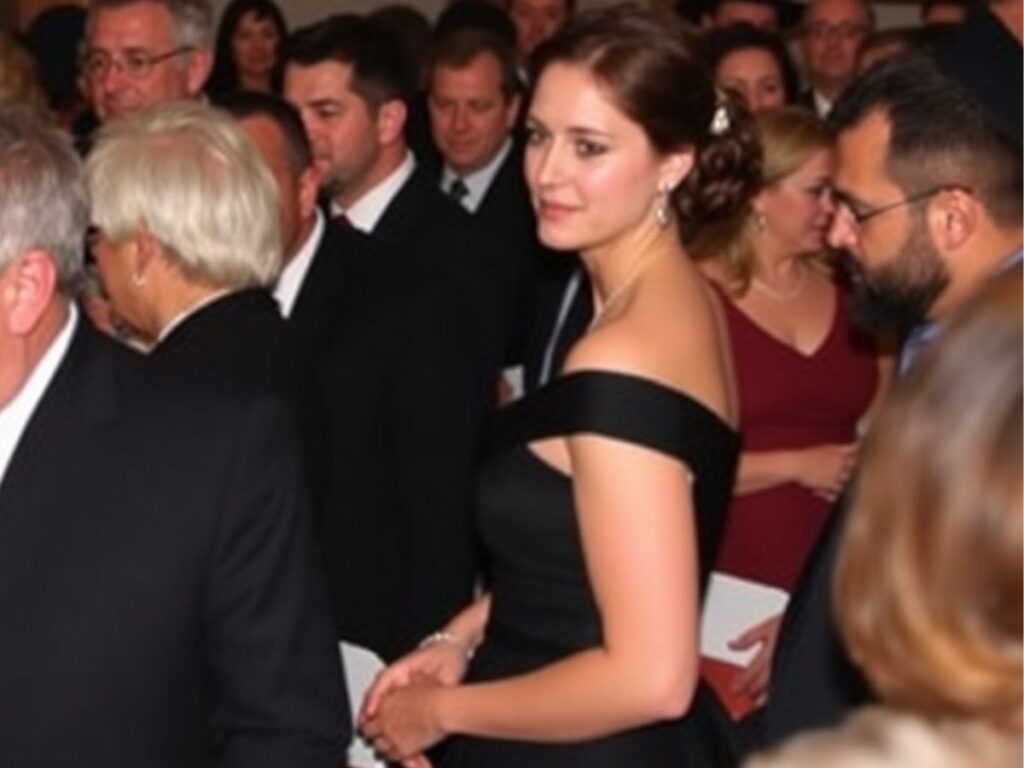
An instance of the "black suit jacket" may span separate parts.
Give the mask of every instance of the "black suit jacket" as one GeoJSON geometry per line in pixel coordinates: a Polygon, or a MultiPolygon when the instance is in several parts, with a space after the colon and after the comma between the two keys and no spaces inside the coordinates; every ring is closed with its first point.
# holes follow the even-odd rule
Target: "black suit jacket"
{"type": "Polygon", "coordinates": [[[764,746],[772,745],[803,731],[834,726],[853,709],[873,698],[866,683],[847,655],[835,621],[831,592],[833,575],[844,524],[848,513],[848,493],[837,502],[814,554],[796,587],[785,614],[773,660],[768,700],[761,716],[760,728],[764,746]]]}
{"type": "Polygon", "coordinates": [[[472,519],[472,487],[478,434],[494,389],[457,338],[464,330],[451,280],[418,260],[399,257],[383,244],[355,230],[328,224],[288,322],[308,344],[317,347],[317,365],[329,423],[330,453],[326,505],[319,537],[324,551],[340,638],[371,648],[386,659],[398,657],[470,601],[477,568],[472,519]]]}
{"type": "Polygon", "coordinates": [[[953,30],[948,38],[933,51],[933,56],[945,74],[963,86],[995,120],[1007,138],[1021,146],[1024,123],[1024,47],[991,11],[979,4],[968,19],[953,30]]]}
{"type": "Polygon", "coordinates": [[[453,283],[453,297],[462,316],[461,331],[481,365],[495,377],[503,362],[508,358],[516,337],[527,279],[521,261],[511,247],[438,190],[436,176],[427,168],[420,166],[392,198],[372,233],[405,258],[417,258],[442,274],[453,283]]]}
{"type": "Polygon", "coordinates": [[[157,365],[205,377],[222,378],[279,399],[290,412],[301,443],[304,468],[308,478],[308,488],[314,509],[314,517],[318,519],[326,468],[326,435],[324,410],[318,393],[312,361],[282,317],[274,299],[266,290],[255,288],[232,292],[219,297],[188,316],[153,349],[151,356],[157,365]]]}
{"type": "Polygon", "coordinates": [[[347,725],[338,654],[322,592],[311,566],[307,503],[286,418],[277,403],[241,392],[202,391],[95,333],[81,319],[74,340],[23,434],[0,487],[0,608],[5,620],[0,639],[0,761],[5,765],[67,767],[296,766],[337,766],[347,725]]]}

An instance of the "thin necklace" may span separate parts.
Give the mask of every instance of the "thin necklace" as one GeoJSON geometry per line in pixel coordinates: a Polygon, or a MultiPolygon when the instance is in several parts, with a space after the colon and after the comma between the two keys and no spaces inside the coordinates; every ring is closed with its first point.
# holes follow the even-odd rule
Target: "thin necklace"
{"type": "Polygon", "coordinates": [[[636,258],[628,271],[626,276],[608,295],[594,315],[589,327],[593,328],[598,324],[612,306],[637,282],[644,272],[662,252],[662,249],[655,249],[636,258]]]}
{"type": "Polygon", "coordinates": [[[808,271],[808,267],[804,264],[796,285],[785,291],[780,291],[764,283],[755,276],[751,278],[751,286],[756,290],[776,301],[789,301],[799,296],[802,292],[806,283],[808,271]]]}

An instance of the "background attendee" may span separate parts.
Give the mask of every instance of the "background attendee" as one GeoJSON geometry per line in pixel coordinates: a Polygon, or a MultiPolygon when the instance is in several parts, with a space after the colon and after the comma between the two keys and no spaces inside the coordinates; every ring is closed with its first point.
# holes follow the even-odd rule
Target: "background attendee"
{"type": "Polygon", "coordinates": [[[293,435],[276,403],[241,389],[205,385],[162,371],[92,330],[73,306],[88,215],[78,158],[68,142],[40,120],[0,109],[0,481],[0,507],[4,523],[0,614],[10,619],[0,641],[0,670],[7,713],[0,728],[0,758],[5,764],[63,766],[337,766],[343,754],[346,723],[338,656],[308,534],[308,505],[293,435]]]}
{"type": "Polygon", "coordinates": [[[521,63],[526,66],[538,46],[555,35],[565,27],[574,12],[575,0],[506,0],[508,12],[515,26],[517,35],[517,47],[521,63]]]}
{"type": "Polygon", "coordinates": [[[288,32],[286,22],[280,9],[274,0],[233,0],[224,9],[216,33],[214,65],[205,90],[213,95],[239,90],[251,90],[280,93],[282,84],[284,66],[282,48],[288,32]]]}
{"type": "Polygon", "coordinates": [[[13,37],[0,30],[0,106],[22,106],[33,109],[42,116],[50,116],[48,101],[38,79],[35,62],[31,54],[13,37]]]}
{"type": "Polygon", "coordinates": [[[862,74],[880,62],[907,51],[913,46],[913,37],[911,28],[900,28],[873,31],[864,40],[857,54],[857,74],[862,74]]]}
{"type": "Polygon", "coordinates": [[[25,32],[24,40],[35,61],[40,84],[47,95],[51,112],[60,126],[78,131],[76,126],[82,118],[86,105],[79,68],[86,13],[85,8],[74,5],[56,5],[43,10],[31,22],[25,32]]]}
{"type": "MultiPolygon", "coordinates": [[[[847,314],[847,284],[833,269],[825,253],[825,239],[833,212],[827,196],[834,177],[835,159],[830,131],[812,114],[798,107],[757,114],[758,133],[764,154],[762,188],[736,220],[696,240],[694,252],[721,293],[735,365],[744,446],[731,505],[714,569],[753,587],[771,587],[788,593],[794,589],[857,459],[859,439],[867,424],[869,408],[881,393],[879,363],[872,338],[851,328],[847,314]]],[[[774,615],[730,638],[733,650],[757,649],[758,653],[745,667],[705,658],[704,670],[721,698],[738,718],[763,704],[780,615],[774,615]]],[[[736,610],[734,605],[708,602],[704,619],[719,622],[722,613],[736,610]]]]}
{"type": "Polygon", "coordinates": [[[711,7],[703,16],[701,20],[702,27],[706,29],[716,29],[738,24],[744,24],[767,30],[776,30],[779,26],[779,4],[774,0],[716,0],[711,3],[711,7]]]}
{"type": "Polygon", "coordinates": [[[957,24],[965,20],[970,13],[973,3],[969,0],[921,0],[920,9],[920,19],[923,24],[957,24]]]}
{"type": "MultiPolygon", "coordinates": [[[[893,58],[867,73],[841,101],[834,118],[838,130],[837,169],[834,196],[837,210],[829,236],[830,245],[847,251],[854,274],[852,303],[863,321],[902,334],[912,329],[901,351],[901,372],[911,368],[916,354],[941,334],[941,323],[995,274],[1019,260],[1022,239],[1021,158],[1019,145],[1004,135],[985,110],[967,93],[923,56],[893,58]]],[[[807,728],[835,724],[844,713],[864,699],[864,686],[846,659],[831,619],[829,589],[842,515],[834,515],[815,561],[810,564],[787,610],[775,656],[764,722],[768,743],[807,728]]]]}
{"type": "MultiPolygon", "coordinates": [[[[464,30],[441,37],[432,49],[429,66],[428,98],[433,138],[444,160],[440,178],[440,188],[469,212],[479,212],[492,191],[498,192],[499,179],[507,177],[512,188],[521,190],[515,199],[496,202],[492,207],[497,216],[502,217],[508,204],[529,206],[522,174],[519,148],[514,147],[513,132],[518,120],[521,97],[514,53],[498,38],[479,30],[464,30]]],[[[501,227],[502,235],[518,236],[514,226],[533,230],[532,215],[515,222],[512,228],[501,227]]]]}
{"type": "Polygon", "coordinates": [[[405,55],[408,68],[413,73],[414,81],[421,89],[425,84],[427,72],[426,68],[431,39],[433,32],[430,19],[419,10],[409,5],[396,4],[383,6],[368,14],[370,18],[386,26],[399,44],[405,55]]]}
{"type": "Polygon", "coordinates": [[[825,117],[844,90],[857,75],[857,53],[864,39],[874,29],[874,14],[867,0],[811,0],[804,13],[799,38],[801,64],[808,89],[803,98],[804,103],[815,110],[819,116],[825,117]]]}
{"type": "Polygon", "coordinates": [[[523,300],[524,271],[521,260],[502,241],[441,192],[429,169],[419,164],[407,145],[404,132],[413,85],[399,49],[385,27],[365,18],[342,13],[294,33],[289,43],[285,88],[286,97],[300,112],[311,144],[325,194],[329,196],[333,216],[343,215],[350,224],[381,239],[407,259],[420,259],[452,281],[461,310],[465,312],[464,335],[484,377],[493,375],[492,386],[516,331],[523,300]]]}
{"type": "Polygon", "coordinates": [[[740,99],[746,108],[753,112],[775,108],[795,102],[799,94],[799,79],[785,42],[776,34],[744,24],[737,24],[706,33],[704,40],[707,57],[714,74],[716,85],[740,99]]]}
{"type": "Polygon", "coordinates": [[[206,0],[97,0],[90,3],[86,29],[86,46],[82,61],[82,71],[95,115],[101,122],[165,102],[198,97],[210,73],[213,58],[209,42],[213,12],[206,0]]]}
{"type": "Polygon", "coordinates": [[[712,83],[677,27],[632,5],[580,16],[546,50],[527,122],[526,174],[538,211],[540,239],[551,248],[579,249],[595,286],[597,310],[590,332],[570,351],[563,375],[550,386],[505,411],[480,483],[480,528],[491,555],[490,591],[379,680],[365,708],[363,729],[389,757],[410,757],[452,733],[450,764],[468,766],[713,765],[729,748],[716,740],[714,702],[702,695],[694,699],[700,566],[714,546],[716,520],[728,494],[736,448],[726,360],[707,287],[681,245],[678,226],[685,215],[700,221],[727,212],[750,192],[757,163],[757,142],[717,98],[712,83]],[[707,184],[732,193],[703,197],[707,184]],[[467,673],[467,650],[476,650],[467,673]]]}

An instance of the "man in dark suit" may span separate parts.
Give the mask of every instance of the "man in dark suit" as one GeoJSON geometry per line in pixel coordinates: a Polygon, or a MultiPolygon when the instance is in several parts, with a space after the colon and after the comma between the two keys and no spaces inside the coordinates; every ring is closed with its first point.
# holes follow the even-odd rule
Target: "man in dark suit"
{"type": "Polygon", "coordinates": [[[300,111],[333,215],[344,216],[349,224],[382,239],[405,259],[425,261],[452,282],[464,320],[463,334],[487,375],[494,376],[515,332],[524,276],[513,252],[439,191],[427,170],[419,166],[407,146],[404,132],[412,86],[398,48],[385,27],[369,19],[343,13],[295,32],[286,47],[285,97],[300,111]]]}
{"type": "Polygon", "coordinates": [[[521,86],[513,47],[496,35],[481,29],[460,29],[436,38],[428,63],[428,105],[432,136],[443,160],[434,172],[438,187],[506,243],[518,260],[527,285],[516,331],[516,344],[507,362],[524,362],[529,369],[536,357],[557,299],[569,273],[578,262],[572,255],[552,252],[538,242],[535,216],[523,172],[523,150],[520,126],[521,86]]]}
{"type": "Polygon", "coordinates": [[[282,258],[278,209],[274,180],[232,119],[196,101],[156,105],[148,111],[124,118],[104,131],[86,164],[89,184],[96,192],[93,207],[94,231],[92,250],[114,311],[150,349],[154,363],[165,368],[233,381],[280,399],[293,416],[303,449],[303,465],[309,477],[308,490],[318,511],[324,471],[325,444],[324,415],[316,394],[312,366],[292,336],[268,290],[277,278],[282,258]],[[106,235],[115,231],[116,243],[106,235]]]}
{"type": "Polygon", "coordinates": [[[25,113],[0,112],[0,399],[0,570],[0,613],[7,618],[0,640],[0,682],[7,702],[0,732],[0,758],[5,765],[88,766],[337,766],[348,734],[339,663],[326,602],[314,572],[305,489],[289,419],[275,401],[247,390],[202,386],[159,370],[138,355],[94,333],[74,307],[70,295],[78,281],[87,214],[79,161],[63,137],[25,113]]]}
{"type": "MultiPolygon", "coordinates": [[[[838,163],[834,193],[836,212],[829,236],[830,245],[848,252],[855,275],[852,304],[862,323],[906,336],[900,354],[900,371],[908,371],[919,351],[941,334],[944,321],[995,275],[1022,263],[1022,185],[1020,148],[970,95],[943,74],[931,60],[919,55],[891,59],[856,81],[837,104],[831,120],[838,132],[838,163]]],[[[867,694],[848,659],[832,620],[831,581],[845,509],[840,509],[823,536],[820,551],[803,576],[787,610],[774,659],[764,726],[766,741],[775,742],[798,731],[834,724],[867,694]]]]}
{"type": "Polygon", "coordinates": [[[278,180],[286,224],[284,241],[292,243],[277,295],[293,329],[314,349],[327,410],[331,447],[327,504],[319,534],[332,589],[340,639],[366,647],[389,661],[407,651],[471,599],[476,567],[471,514],[471,494],[476,443],[484,405],[477,391],[478,378],[451,337],[458,332],[448,282],[416,260],[404,263],[381,244],[359,231],[325,221],[316,204],[316,173],[300,119],[289,105],[272,97],[251,94],[237,97],[227,105],[253,140],[278,180]],[[293,279],[293,266],[304,272],[293,279]]]}

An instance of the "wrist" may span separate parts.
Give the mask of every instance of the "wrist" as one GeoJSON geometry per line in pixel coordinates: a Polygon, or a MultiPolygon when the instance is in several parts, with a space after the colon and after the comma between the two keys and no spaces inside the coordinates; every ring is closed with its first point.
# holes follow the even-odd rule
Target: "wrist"
{"type": "Polygon", "coordinates": [[[447,735],[462,733],[458,711],[458,697],[462,686],[443,686],[433,690],[434,702],[434,710],[438,727],[447,735]]]}
{"type": "Polygon", "coordinates": [[[445,629],[434,632],[425,637],[420,643],[418,647],[422,649],[431,647],[435,645],[444,644],[457,648],[460,651],[467,661],[471,660],[475,652],[475,645],[468,640],[455,633],[445,629]]]}

